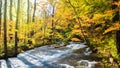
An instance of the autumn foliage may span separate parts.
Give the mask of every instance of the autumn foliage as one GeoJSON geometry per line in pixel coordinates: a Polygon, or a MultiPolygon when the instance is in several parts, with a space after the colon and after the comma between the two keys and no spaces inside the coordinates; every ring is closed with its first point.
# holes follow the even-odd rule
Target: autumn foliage
{"type": "MultiPolygon", "coordinates": [[[[92,49],[93,47],[93,51],[96,50],[96,54],[97,53],[101,56],[106,56],[107,52],[110,52],[114,57],[118,57],[116,45],[115,47],[115,34],[117,30],[120,30],[120,20],[119,20],[115,22],[112,21],[117,11],[119,11],[120,5],[120,1],[113,3],[112,2],[111,0],[57,0],[53,0],[43,1],[37,2],[36,7],[36,9],[34,9],[34,5],[28,5],[31,7],[29,7],[31,11],[29,17],[29,22],[27,22],[27,14],[26,9],[22,9],[22,8],[24,4],[26,5],[24,1],[21,0],[19,17],[18,29],[15,29],[16,19],[16,5],[13,5],[12,8],[13,9],[12,12],[13,20],[9,20],[11,19],[7,18],[7,40],[9,55],[13,55],[14,53],[13,49],[14,51],[15,32],[19,33],[18,34],[18,52],[23,52],[29,49],[30,49],[43,45],[53,44],[57,44],[59,42],[63,42],[67,43],[71,41],[76,42],[86,42],[92,49]],[[32,16],[33,10],[37,12],[36,13],[34,17],[34,21],[31,20],[33,19],[32,16]],[[117,8],[113,10],[111,7],[114,4],[117,5],[117,8]]],[[[0,46],[0,57],[4,55],[4,49],[3,51],[4,43],[3,45],[4,26],[1,26],[0,46]]],[[[2,19],[1,17],[2,22],[1,25],[3,25],[4,24],[2,19]]],[[[10,8],[9,6],[6,8],[10,8]]]]}

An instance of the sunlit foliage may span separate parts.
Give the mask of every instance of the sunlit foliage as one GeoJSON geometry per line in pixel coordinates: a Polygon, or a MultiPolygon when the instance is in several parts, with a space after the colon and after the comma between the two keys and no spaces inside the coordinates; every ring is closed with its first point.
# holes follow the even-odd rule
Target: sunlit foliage
{"type": "MultiPolygon", "coordinates": [[[[7,41],[9,53],[10,55],[14,53],[13,48],[14,50],[15,32],[16,30],[18,33],[18,50],[19,52],[23,52],[26,50],[43,45],[52,44],[51,41],[54,41],[54,44],[57,44],[57,42],[63,42],[67,43],[71,41],[76,42],[85,42],[94,50],[92,51],[97,50],[96,53],[103,57],[104,56],[108,57],[109,51],[111,55],[112,54],[113,57],[118,57],[115,41],[115,32],[118,30],[120,30],[120,20],[115,22],[112,21],[116,13],[116,11],[119,11],[120,5],[120,1],[118,2],[112,3],[112,0],[55,0],[41,1],[36,3],[37,8],[36,9],[35,18],[34,16],[35,21],[32,21],[32,17],[33,9],[34,5],[32,5],[32,1],[30,2],[31,4],[30,10],[31,12],[29,16],[30,20],[27,24],[27,16],[26,18],[27,13],[26,9],[22,9],[23,5],[26,5],[24,1],[22,0],[21,3],[19,17],[18,29],[17,30],[15,29],[16,9],[16,1],[14,1],[15,3],[12,8],[13,8],[12,14],[13,18],[13,20],[9,20],[9,18],[7,18],[7,33],[8,43],[7,41]],[[117,5],[117,8],[113,10],[111,8],[113,4],[117,5]]],[[[3,25],[2,28],[2,33],[0,37],[0,56],[2,56],[4,55],[3,48],[3,33],[3,25]]],[[[6,8],[10,8],[9,6],[6,8]]]]}

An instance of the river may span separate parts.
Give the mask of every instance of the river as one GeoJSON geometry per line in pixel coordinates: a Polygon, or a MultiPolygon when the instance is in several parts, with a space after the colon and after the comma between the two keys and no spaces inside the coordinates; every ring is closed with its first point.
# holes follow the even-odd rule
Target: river
{"type": "Polygon", "coordinates": [[[48,45],[40,47],[27,51],[23,53],[18,54],[17,57],[9,58],[7,62],[4,60],[0,60],[0,66],[1,66],[0,68],[98,68],[100,67],[96,67],[98,63],[99,62],[97,62],[93,59],[91,59],[91,56],[90,56],[92,52],[88,46],[86,45],[84,44],[86,43],[75,43],[71,42],[67,45],[62,47],[57,48],[50,45],[48,45]]]}

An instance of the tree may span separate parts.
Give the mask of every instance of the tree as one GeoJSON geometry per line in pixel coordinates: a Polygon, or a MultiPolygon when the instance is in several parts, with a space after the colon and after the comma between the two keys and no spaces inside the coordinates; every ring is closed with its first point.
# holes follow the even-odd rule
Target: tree
{"type": "Polygon", "coordinates": [[[43,6],[43,17],[44,22],[43,27],[43,35],[44,33],[43,38],[43,45],[45,45],[45,39],[46,33],[47,21],[48,23],[47,19],[48,13],[47,15],[47,10],[45,8],[44,10],[45,6],[43,6]]]}
{"type": "Polygon", "coordinates": [[[55,25],[54,21],[55,13],[55,2],[57,1],[53,0],[48,0],[52,8],[51,7],[52,14],[51,12],[51,17],[52,21],[51,19],[52,27],[52,32],[51,35],[52,33],[51,38],[51,43],[54,43],[54,33],[55,25]]]}
{"type": "Polygon", "coordinates": [[[35,22],[35,18],[36,6],[36,0],[34,0],[34,12],[33,13],[32,22],[35,22]]]}
{"type": "Polygon", "coordinates": [[[6,60],[8,57],[7,44],[7,0],[5,0],[4,9],[4,46],[5,58],[6,60]]]}
{"type": "Polygon", "coordinates": [[[10,20],[12,20],[12,12],[13,0],[10,0],[10,11],[9,15],[10,13],[9,17],[10,15],[10,20]]]}
{"type": "Polygon", "coordinates": [[[18,0],[17,5],[17,15],[15,28],[16,29],[15,34],[15,56],[17,56],[18,52],[18,39],[19,41],[18,36],[18,29],[19,17],[20,5],[20,0],[18,0]]]}
{"type": "MultiPolygon", "coordinates": [[[[115,2],[119,2],[119,0],[113,0],[112,9],[113,10],[117,9],[116,13],[115,11],[115,16],[113,18],[112,22],[114,23],[120,20],[119,17],[119,11],[118,7],[115,3],[115,2]]],[[[116,41],[117,53],[120,53],[120,30],[117,30],[116,33],[116,41]]]]}
{"type": "Polygon", "coordinates": [[[55,6],[53,6],[52,13],[52,34],[51,38],[52,40],[52,44],[54,42],[53,37],[54,39],[54,28],[55,30],[54,22],[54,18],[55,10],[55,6]]]}
{"type": "Polygon", "coordinates": [[[27,11],[27,23],[29,23],[30,19],[30,2],[31,1],[27,0],[28,5],[26,6],[28,6],[27,11]]]}
{"type": "Polygon", "coordinates": [[[68,2],[73,9],[74,14],[75,12],[76,20],[78,20],[79,25],[83,36],[84,41],[87,42],[88,45],[90,45],[90,44],[89,40],[88,40],[86,35],[85,35],[80,21],[82,21],[82,18],[80,18],[78,13],[79,11],[77,13],[77,11],[76,7],[72,4],[70,0],[68,0],[68,2]]]}
{"type": "Polygon", "coordinates": [[[0,0],[0,37],[1,35],[1,31],[2,19],[2,0],[0,0]]]}

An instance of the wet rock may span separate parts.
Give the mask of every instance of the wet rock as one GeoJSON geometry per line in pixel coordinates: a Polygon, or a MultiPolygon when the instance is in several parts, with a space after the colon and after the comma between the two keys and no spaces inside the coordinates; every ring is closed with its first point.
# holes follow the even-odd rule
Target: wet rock
{"type": "Polygon", "coordinates": [[[83,49],[78,49],[73,51],[73,53],[75,53],[79,54],[84,53],[86,48],[81,48],[83,49]]]}
{"type": "Polygon", "coordinates": [[[93,68],[104,68],[104,64],[103,64],[100,62],[99,62],[93,66],[95,67],[93,68]]]}
{"type": "Polygon", "coordinates": [[[84,61],[77,63],[81,66],[88,66],[88,63],[84,61]]]}
{"type": "Polygon", "coordinates": [[[96,63],[97,65],[97,62],[93,61],[83,60],[81,60],[77,62],[78,64],[78,66],[84,66],[89,68],[93,68],[96,63]]]}

